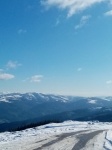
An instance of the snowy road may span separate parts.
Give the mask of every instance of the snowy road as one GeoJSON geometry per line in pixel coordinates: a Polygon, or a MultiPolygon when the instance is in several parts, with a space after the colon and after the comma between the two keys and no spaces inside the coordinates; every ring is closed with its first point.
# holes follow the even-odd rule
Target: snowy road
{"type": "MultiPolygon", "coordinates": [[[[102,130],[98,130],[100,131],[96,131],[88,133],[82,133],[85,131],[81,131],[70,133],[66,133],[62,134],[59,136],[58,137],[58,138],[47,143],[42,145],[42,146],[35,149],[33,150],[57,150],[55,149],[59,150],[63,150],[61,149],[66,150],[64,149],[69,150],[80,150],[85,147],[86,143],[88,143],[88,141],[92,140],[95,136],[103,132],[102,130]],[[72,143],[71,147],[70,148],[70,143],[74,138],[78,139],[78,140],[77,144],[75,141],[77,140],[74,140],[75,145],[73,147],[73,141],[72,143]],[[60,143],[60,142],[64,142],[65,144],[65,140],[67,140],[66,143],[66,148],[64,144],[63,147],[60,143]]],[[[92,145],[95,144],[93,141],[92,145]]]]}
{"type": "Polygon", "coordinates": [[[57,136],[57,139],[55,139],[45,144],[38,148],[34,149],[35,150],[43,150],[45,148],[46,149],[50,149],[48,148],[54,144],[57,144],[61,141],[65,140],[67,138],[71,139],[71,137],[72,139],[74,135],[75,137],[75,135],[80,133],[85,131],[79,131],[77,132],[69,133],[65,133],[57,136]]]}
{"type": "Polygon", "coordinates": [[[84,122],[72,121],[69,121],[61,123],[56,124],[56,123],[49,124],[35,128],[33,128],[21,131],[15,132],[8,132],[0,133],[0,150],[49,150],[112,150],[112,123],[106,122],[108,123],[96,122],[84,122]]]}
{"type": "MultiPolygon", "coordinates": [[[[94,137],[99,134],[103,132],[101,129],[101,131],[99,130],[100,131],[96,131],[86,134],[82,134],[76,137],[80,140],[76,143],[76,145],[71,149],[74,150],[81,150],[83,148],[84,149],[86,145],[87,142],[88,144],[88,141],[93,140],[94,137]]],[[[91,146],[92,148],[92,145],[95,145],[94,140],[91,146]]]]}

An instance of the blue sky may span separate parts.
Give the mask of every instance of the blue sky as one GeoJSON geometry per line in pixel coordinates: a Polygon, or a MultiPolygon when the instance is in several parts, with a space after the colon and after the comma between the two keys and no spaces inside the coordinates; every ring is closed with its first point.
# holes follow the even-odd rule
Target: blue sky
{"type": "Polygon", "coordinates": [[[40,0],[10,0],[1,0],[0,3],[0,69],[0,92],[36,92],[60,94],[68,95],[72,95],[93,96],[112,95],[112,0],[40,0]]]}

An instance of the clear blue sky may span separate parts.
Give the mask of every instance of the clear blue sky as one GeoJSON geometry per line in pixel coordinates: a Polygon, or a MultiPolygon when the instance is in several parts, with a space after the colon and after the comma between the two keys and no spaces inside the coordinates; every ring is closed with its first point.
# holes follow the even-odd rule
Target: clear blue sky
{"type": "Polygon", "coordinates": [[[36,92],[60,94],[71,95],[82,95],[86,96],[95,95],[112,95],[112,1],[110,0],[66,0],[0,0],[0,92],[36,92]]]}

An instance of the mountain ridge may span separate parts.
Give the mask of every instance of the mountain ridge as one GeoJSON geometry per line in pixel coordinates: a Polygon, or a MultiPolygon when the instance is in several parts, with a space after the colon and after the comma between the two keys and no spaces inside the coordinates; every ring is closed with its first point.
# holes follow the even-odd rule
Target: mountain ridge
{"type": "Polygon", "coordinates": [[[29,92],[31,93],[8,93],[0,94],[0,124],[7,124],[15,122],[27,122],[31,123],[31,121],[34,122],[42,121],[47,120],[51,120],[55,119],[60,121],[71,120],[81,120],[81,121],[85,120],[89,121],[90,120],[112,121],[112,116],[111,118],[112,110],[112,97],[91,97],[71,96],[56,95],[50,94],[45,94],[33,92],[29,92]]]}

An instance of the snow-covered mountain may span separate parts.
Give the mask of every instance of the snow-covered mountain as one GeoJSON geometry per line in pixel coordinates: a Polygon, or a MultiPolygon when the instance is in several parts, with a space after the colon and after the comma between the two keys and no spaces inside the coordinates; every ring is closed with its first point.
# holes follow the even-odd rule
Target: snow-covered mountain
{"type": "Polygon", "coordinates": [[[45,120],[56,120],[63,121],[72,119],[73,120],[87,121],[89,120],[110,121],[112,121],[112,97],[81,97],[71,96],[55,95],[51,94],[33,93],[1,93],[0,96],[0,125],[1,129],[4,128],[6,129],[7,125],[12,127],[12,123],[15,127],[16,126],[22,123],[23,124],[29,123],[42,121],[45,120]]]}

